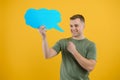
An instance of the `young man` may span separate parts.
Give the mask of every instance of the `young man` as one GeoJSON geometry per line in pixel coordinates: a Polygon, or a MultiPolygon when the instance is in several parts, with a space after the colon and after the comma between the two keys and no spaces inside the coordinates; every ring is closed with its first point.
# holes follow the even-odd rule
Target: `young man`
{"type": "Polygon", "coordinates": [[[52,48],[49,48],[48,45],[46,38],[46,33],[45,28],[43,25],[39,30],[39,31],[42,37],[42,45],[44,53],[45,58],[50,58],[56,55],[61,51],[62,55],[62,59],[60,75],[60,80],[89,80],[89,77],[88,77],[90,70],[91,72],[94,68],[96,63],[96,48],[94,43],[86,38],[85,37],[83,33],[83,31],[85,27],[85,20],[83,16],[78,14],[71,16],[70,19],[70,28],[72,35],[71,37],[59,40],[52,48]]]}

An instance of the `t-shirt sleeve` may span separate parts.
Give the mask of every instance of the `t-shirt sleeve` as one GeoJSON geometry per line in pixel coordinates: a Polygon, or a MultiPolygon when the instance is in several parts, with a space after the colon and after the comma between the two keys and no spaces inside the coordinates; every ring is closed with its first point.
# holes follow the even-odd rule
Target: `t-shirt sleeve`
{"type": "Polygon", "coordinates": [[[61,51],[61,46],[60,42],[61,44],[60,40],[57,42],[56,43],[52,48],[58,53],[61,51]]]}
{"type": "Polygon", "coordinates": [[[87,57],[87,59],[91,59],[96,60],[96,45],[93,43],[91,43],[88,48],[87,57]]]}

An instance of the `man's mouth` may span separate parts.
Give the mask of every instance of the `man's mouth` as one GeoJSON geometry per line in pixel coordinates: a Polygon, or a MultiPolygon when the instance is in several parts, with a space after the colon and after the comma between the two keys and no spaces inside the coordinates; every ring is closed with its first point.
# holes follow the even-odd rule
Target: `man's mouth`
{"type": "Polygon", "coordinates": [[[77,31],[72,31],[72,33],[77,33],[77,31]]]}

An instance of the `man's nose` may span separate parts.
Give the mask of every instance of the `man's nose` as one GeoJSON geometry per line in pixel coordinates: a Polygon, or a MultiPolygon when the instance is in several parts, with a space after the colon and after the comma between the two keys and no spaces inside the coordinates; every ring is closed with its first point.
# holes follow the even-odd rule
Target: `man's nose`
{"type": "Polygon", "coordinates": [[[72,28],[72,30],[75,30],[76,29],[74,25],[72,28]]]}

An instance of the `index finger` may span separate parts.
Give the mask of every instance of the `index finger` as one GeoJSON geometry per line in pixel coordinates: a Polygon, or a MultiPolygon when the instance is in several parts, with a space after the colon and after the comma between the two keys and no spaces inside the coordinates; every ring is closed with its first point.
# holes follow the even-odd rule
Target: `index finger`
{"type": "Polygon", "coordinates": [[[45,26],[41,26],[40,25],[39,30],[41,30],[45,29],[45,26]]]}

